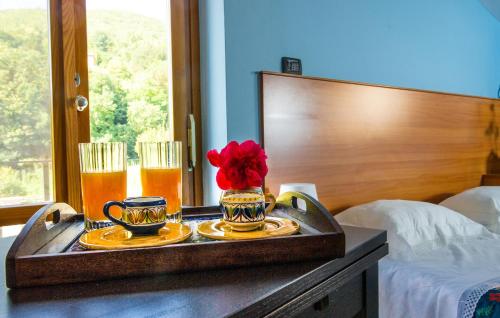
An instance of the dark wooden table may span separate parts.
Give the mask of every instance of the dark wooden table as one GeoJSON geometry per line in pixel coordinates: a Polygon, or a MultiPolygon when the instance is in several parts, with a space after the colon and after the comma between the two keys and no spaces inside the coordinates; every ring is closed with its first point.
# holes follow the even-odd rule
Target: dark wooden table
{"type": "MultiPolygon", "coordinates": [[[[5,270],[3,265],[0,271],[1,282],[0,317],[155,317],[213,317],[234,316],[251,317],[270,316],[275,317],[306,316],[310,318],[314,316],[323,317],[329,316],[333,313],[339,317],[378,317],[378,260],[387,254],[386,233],[382,231],[348,227],[344,227],[346,235],[346,256],[340,259],[279,265],[232,269],[109,281],[94,283],[76,284],[9,290],[5,285],[5,270]]],[[[15,237],[0,239],[0,259],[5,260],[5,255],[15,237]]]]}

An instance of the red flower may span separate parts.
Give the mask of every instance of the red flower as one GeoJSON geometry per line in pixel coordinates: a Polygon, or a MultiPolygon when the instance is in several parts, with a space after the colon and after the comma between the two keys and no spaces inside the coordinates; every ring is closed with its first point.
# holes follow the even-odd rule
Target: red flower
{"type": "Polygon", "coordinates": [[[212,165],[219,168],[216,178],[217,183],[221,189],[225,190],[230,189],[236,189],[241,190],[249,188],[262,186],[264,178],[269,170],[266,164],[267,156],[262,148],[252,140],[248,140],[240,144],[235,141],[232,141],[218,153],[215,149],[207,152],[207,158],[212,165]]]}

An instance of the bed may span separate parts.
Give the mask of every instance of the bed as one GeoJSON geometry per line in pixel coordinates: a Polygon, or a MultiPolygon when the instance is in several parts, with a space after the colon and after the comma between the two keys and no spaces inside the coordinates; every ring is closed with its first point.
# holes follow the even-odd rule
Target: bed
{"type": "Polygon", "coordinates": [[[499,246],[500,238],[478,238],[457,243],[452,241],[448,246],[437,249],[428,249],[415,257],[404,260],[389,258],[384,259],[379,263],[380,297],[380,317],[500,317],[500,312],[498,304],[500,292],[500,266],[498,262],[500,258],[499,246]],[[492,299],[490,295],[496,295],[492,299]]]}
{"type": "Polygon", "coordinates": [[[500,317],[500,236],[490,231],[484,226],[455,211],[442,206],[424,202],[403,200],[378,200],[350,208],[337,215],[337,219],[341,224],[365,227],[373,227],[387,230],[390,249],[390,255],[379,262],[380,300],[380,317],[500,317]]]}
{"type": "MultiPolygon", "coordinates": [[[[268,156],[269,173],[265,181],[267,191],[277,193],[281,183],[308,182],[316,184],[320,201],[334,214],[377,200],[406,200],[412,202],[438,203],[457,193],[485,184],[499,184],[500,162],[497,152],[498,142],[500,100],[478,97],[390,87],[267,72],[261,72],[261,141],[268,156]]],[[[493,305],[500,304],[500,263],[500,237],[482,227],[476,234],[463,237],[457,234],[437,245],[429,241],[422,242],[416,249],[410,248],[390,255],[379,264],[380,313],[382,317],[497,317],[500,313],[493,305]]],[[[389,240],[390,250],[396,245],[389,240]]],[[[354,224],[370,227],[370,223],[354,224]]]]}

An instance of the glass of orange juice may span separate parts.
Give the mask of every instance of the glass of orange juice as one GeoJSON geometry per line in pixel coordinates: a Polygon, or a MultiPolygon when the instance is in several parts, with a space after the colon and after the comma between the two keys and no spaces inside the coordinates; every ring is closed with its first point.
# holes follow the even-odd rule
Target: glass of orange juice
{"type": "Polygon", "coordinates": [[[169,222],[180,223],[182,220],[181,206],[182,202],[182,162],[181,158],[182,144],[180,141],[169,141],[165,142],[138,142],[138,149],[141,171],[142,196],[160,196],[166,199],[167,207],[167,219],[169,222]]]}
{"type": "MultiPolygon", "coordinates": [[[[111,225],[112,223],[104,216],[103,207],[106,202],[114,200],[122,200],[126,198],[127,184],[126,157],[126,144],[121,142],[112,142],[108,143],[80,143],[79,145],[81,184],[85,225],[87,231],[111,225]]],[[[121,211],[119,207],[114,207],[109,211],[114,217],[121,218],[121,211]]]]}

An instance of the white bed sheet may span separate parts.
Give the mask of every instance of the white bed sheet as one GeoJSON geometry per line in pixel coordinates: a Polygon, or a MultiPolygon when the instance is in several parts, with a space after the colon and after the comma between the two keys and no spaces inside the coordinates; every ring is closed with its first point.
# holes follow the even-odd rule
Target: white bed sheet
{"type": "Polygon", "coordinates": [[[437,317],[442,318],[457,317],[458,303],[463,292],[469,288],[482,282],[496,278],[500,278],[500,235],[491,234],[475,238],[458,239],[449,243],[444,247],[431,249],[432,244],[425,243],[404,253],[394,254],[381,260],[379,266],[380,316],[388,318],[406,317],[427,318],[437,317]]]}

